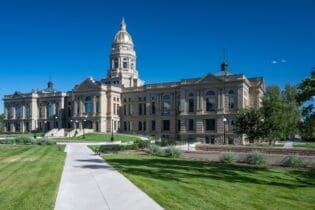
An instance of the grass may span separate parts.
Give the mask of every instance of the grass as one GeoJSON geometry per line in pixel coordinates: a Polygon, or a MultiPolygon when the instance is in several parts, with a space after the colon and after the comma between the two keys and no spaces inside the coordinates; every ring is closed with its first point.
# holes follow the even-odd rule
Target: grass
{"type": "MultiPolygon", "coordinates": [[[[84,136],[73,137],[69,139],[73,140],[88,141],[110,141],[112,136],[111,133],[87,133],[89,134],[85,134],[85,138],[82,137],[84,136]]],[[[138,136],[122,134],[114,134],[114,140],[116,141],[120,141],[125,142],[138,140],[140,139],[138,136]]],[[[70,140],[66,138],[65,138],[64,140],[70,140]]]]}
{"type": "Polygon", "coordinates": [[[315,209],[315,177],[314,172],[308,171],[301,171],[279,168],[258,168],[246,166],[233,165],[176,159],[172,159],[142,155],[111,154],[103,156],[110,164],[116,168],[135,184],[166,209],[315,209]]]}
{"type": "Polygon", "coordinates": [[[60,146],[42,146],[20,145],[0,145],[0,209],[13,210],[25,209],[30,210],[36,209],[40,210],[53,209],[58,190],[58,188],[64,163],[65,153],[63,152],[64,148],[60,146]]]}
{"type": "Polygon", "coordinates": [[[298,147],[311,148],[315,148],[315,142],[305,142],[305,144],[294,144],[294,147],[298,147]]]}

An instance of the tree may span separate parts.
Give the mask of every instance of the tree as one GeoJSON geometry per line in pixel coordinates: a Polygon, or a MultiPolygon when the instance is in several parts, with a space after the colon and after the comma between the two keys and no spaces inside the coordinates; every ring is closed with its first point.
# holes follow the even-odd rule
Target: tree
{"type": "Polygon", "coordinates": [[[313,103],[308,103],[313,101],[315,96],[315,68],[314,68],[309,78],[307,78],[300,83],[297,88],[298,92],[296,99],[299,104],[301,107],[302,113],[302,117],[299,128],[300,128],[301,136],[306,140],[315,140],[315,116],[314,107],[313,103]]]}
{"type": "Polygon", "coordinates": [[[262,115],[261,111],[257,109],[252,108],[250,109],[246,109],[241,111],[237,116],[235,124],[235,132],[238,134],[246,134],[250,142],[250,143],[254,143],[254,140],[263,137],[263,126],[262,115]]]}
{"type": "Polygon", "coordinates": [[[0,133],[4,131],[4,114],[0,114],[0,133]]]}

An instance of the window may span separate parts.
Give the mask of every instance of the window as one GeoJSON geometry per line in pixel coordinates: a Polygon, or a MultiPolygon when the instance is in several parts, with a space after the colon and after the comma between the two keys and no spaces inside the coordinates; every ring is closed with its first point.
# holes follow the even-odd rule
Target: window
{"type": "Polygon", "coordinates": [[[170,120],[163,120],[162,123],[162,127],[163,131],[169,131],[170,129],[170,120]]]}
{"type": "Polygon", "coordinates": [[[128,122],[124,121],[124,131],[127,131],[127,123],[128,122]]]}
{"type": "Polygon", "coordinates": [[[153,102],[155,101],[151,102],[151,112],[153,116],[156,112],[155,102],[153,102]]]}
{"type": "Polygon", "coordinates": [[[189,119],[188,122],[188,129],[189,131],[193,131],[194,129],[194,120],[193,119],[189,119]]]}
{"type": "Polygon", "coordinates": [[[81,108],[80,103],[81,105],[80,101],[77,101],[77,114],[81,113],[81,108]]]}
{"type": "Polygon", "coordinates": [[[10,105],[8,105],[7,110],[8,119],[11,119],[12,117],[12,109],[10,105]]]}
{"type": "Polygon", "coordinates": [[[155,120],[152,120],[151,123],[151,131],[155,131],[156,127],[156,124],[155,120]]]}
{"type": "Polygon", "coordinates": [[[138,123],[138,130],[141,131],[142,129],[142,122],[140,120],[138,123]]]}
{"type": "Polygon", "coordinates": [[[228,92],[229,96],[229,109],[232,110],[235,108],[235,94],[233,90],[231,90],[228,92]]]}
{"type": "Polygon", "coordinates": [[[180,131],[181,129],[181,121],[179,119],[177,122],[177,130],[180,131]]]}
{"type": "Polygon", "coordinates": [[[26,116],[27,118],[30,117],[31,113],[30,112],[30,105],[28,102],[25,107],[26,116]]]}
{"type": "Polygon", "coordinates": [[[144,120],[143,125],[143,131],[146,131],[146,122],[144,120]]]}
{"type": "Polygon", "coordinates": [[[47,118],[50,118],[52,115],[52,106],[51,102],[48,102],[47,107],[47,118]]]}
{"type": "Polygon", "coordinates": [[[92,113],[93,111],[92,97],[88,96],[85,98],[85,112],[88,113],[92,113]]]}
{"type": "Polygon", "coordinates": [[[128,68],[128,60],[129,59],[125,58],[123,60],[123,68],[126,69],[128,68]]]}
{"type": "Polygon", "coordinates": [[[194,112],[194,97],[193,93],[190,93],[189,96],[188,103],[189,105],[188,112],[194,112]]]}
{"type": "Polygon", "coordinates": [[[216,102],[215,96],[215,92],[213,91],[208,91],[206,95],[206,111],[208,112],[215,111],[215,100],[216,102]]]}
{"type": "Polygon", "coordinates": [[[117,104],[113,103],[113,114],[117,114],[116,105],[117,104]]]}
{"type": "Polygon", "coordinates": [[[123,108],[123,112],[126,117],[127,112],[126,108],[126,104],[124,104],[123,108]]]}
{"type": "Polygon", "coordinates": [[[113,68],[116,69],[118,68],[118,58],[115,58],[114,60],[114,64],[113,68]]]}
{"type": "Polygon", "coordinates": [[[140,102],[138,105],[138,115],[142,115],[142,104],[140,102]]]}
{"type": "Polygon", "coordinates": [[[216,123],[215,119],[206,119],[206,130],[209,131],[215,131],[215,123],[216,123]]]}
{"type": "Polygon", "coordinates": [[[146,115],[146,103],[143,103],[143,114],[146,115]]]}
{"type": "Polygon", "coordinates": [[[96,97],[96,113],[100,113],[100,102],[99,97],[96,97]]]}
{"type": "Polygon", "coordinates": [[[16,118],[18,118],[22,117],[22,109],[20,104],[16,105],[16,106],[15,110],[16,108],[16,112],[15,115],[16,113],[16,118]]]}
{"type": "Polygon", "coordinates": [[[167,115],[170,114],[171,102],[171,97],[168,95],[164,95],[162,99],[162,113],[163,115],[167,115]]]}

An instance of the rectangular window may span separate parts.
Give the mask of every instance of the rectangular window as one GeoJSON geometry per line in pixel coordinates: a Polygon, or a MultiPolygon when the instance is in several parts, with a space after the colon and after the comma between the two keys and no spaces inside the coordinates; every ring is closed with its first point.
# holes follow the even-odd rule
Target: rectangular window
{"type": "Polygon", "coordinates": [[[142,122],[140,120],[138,123],[138,130],[141,131],[142,129],[142,122]]]}
{"type": "Polygon", "coordinates": [[[194,129],[194,120],[193,119],[189,119],[188,122],[188,129],[189,131],[193,131],[194,129]]]}
{"type": "Polygon", "coordinates": [[[206,119],[206,130],[209,131],[215,131],[215,127],[216,121],[215,119],[206,119]]]}
{"type": "Polygon", "coordinates": [[[151,130],[154,131],[155,131],[156,127],[156,125],[155,120],[152,120],[151,123],[151,130]]]}
{"type": "Polygon", "coordinates": [[[143,131],[146,131],[146,121],[144,121],[143,124],[143,131]]]}
{"type": "Polygon", "coordinates": [[[146,103],[143,103],[143,114],[146,115],[146,103]]]}
{"type": "Polygon", "coordinates": [[[194,99],[189,99],[189,112],[194,112],[194,99]]]}
{"type": "Polygon", "coordinates": [[[163,120],[162,122],[163,128],[162,126],[163,130],[164,131],[169,131],[170,129],[170,120],[163,120]]]}
{"type": "Polygon", "coordinates": [[[179,119],[177,122],[177,130],[180,131],[181,129],[180,130],[181,126],[181,121],[179,119]]]}
{"type": "Polygon", "coordinates": [[[156,109],[155,102],[151,102],[151,111],[152,115],[155,115],[156,111],[156,109]]]}
{"type": "Polygon", "coordinates": [[[127,113],[126,107],[126,104],[124,104],[123,108],[124,112],[123,110],[125,117],[127,113]]]}
{"type": "Polygon", "coordinates": [[[138,115],[142,115],[142,104],[140,102],[138,105],[138,115]]]}
{"type": "Polygon", "coordinates": [[[128,122],[124,121],[124,131],[127,131],[127,123],[128,122]]]}

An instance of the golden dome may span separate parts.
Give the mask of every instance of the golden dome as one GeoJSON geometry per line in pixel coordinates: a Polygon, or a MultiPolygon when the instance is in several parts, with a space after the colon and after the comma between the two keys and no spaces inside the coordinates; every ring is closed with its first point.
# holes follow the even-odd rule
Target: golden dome
{"type": "Polygon", "coordinates": [[[113,41],[113,44],[129,44],[133,45],[133,43],[132,39],[130,35],[126,30],[126,24],[123,18],[122,21],[120,25],[120,29],[116,34],[113,41]]]}

